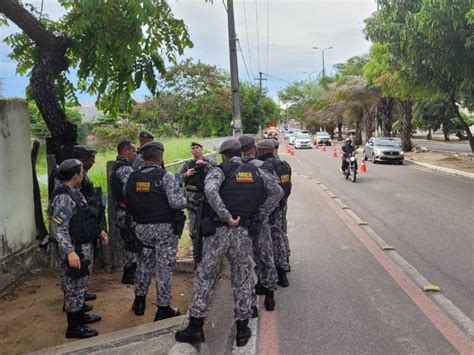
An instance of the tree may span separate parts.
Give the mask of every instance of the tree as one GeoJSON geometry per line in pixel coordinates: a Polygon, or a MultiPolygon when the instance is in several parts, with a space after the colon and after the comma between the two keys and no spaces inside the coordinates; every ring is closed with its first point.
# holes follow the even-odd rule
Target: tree
{"type": "Polygon", "coordinates": [[[68,120],[63,108],[66,101],[77,103],[76,90],[97,96],[96,105],[107,114],[115,115],[121,110],[131,110],[131,94],[144,83],[152,94],[156,93],[157,73],[165,74],[165,60],[175,63],[177,54],[182,54],[184,48],[193,46],[183,21],[175,19],[166,0],[93,0],[61,0],[61,5],[67,10],[65,16],[57,22],[41,16],[32,6],[29,10],[17,0],[1,0],[0,5],[0,12],[24,32],[8,37],[6,41],[14,49],[10,57],[18,61],[17,72],[30,77],[29,96],[34,99],[51,133],[53,150],[59,162],[72,156],[72,148],[77,138],[77,126],[68,120]],[[66,74],[70,68],[77,68],[78,83],[71,83],[66,74]]]}
{"type": "Polygon", "coordinates": [[[409,86],[421,88],[433,96],[440,95],[447,98],[456,116],[468,135],[472,150],[474,153],[474,138],[465,119],[460,112],[460,105],[470,109],[474,109],[474,68],[472,64],[474,56],[473,25],[472,14],[473,0],[399,0],[395,2],[388,0],[379,0],[380,10],[366,21],[366,33],[372,41],[385,44],[390,55],[390,69],[399,73],[399,77],[409,86]]]}

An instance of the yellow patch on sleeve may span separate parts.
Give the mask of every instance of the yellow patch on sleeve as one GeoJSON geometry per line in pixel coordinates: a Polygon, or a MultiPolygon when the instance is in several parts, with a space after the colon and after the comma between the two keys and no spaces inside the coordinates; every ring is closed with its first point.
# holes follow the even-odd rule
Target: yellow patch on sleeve
{"type": "Polygon", "coordinates": [[[290,183],[290,175],[286,174],[287,175],[283,175],[280,177],[281,181],[282,184],[286,184],[290,183]]]}
{"type": "Polygon", "coordinates": [[[150,192],[150,182],[137,182],[136,185],[135,191],[138,192],[150,192]]]}
{"type": "Polygon", "coordinates": [[[236,176],[236,181],[239,183],[253,183],[255,182],[253,176],[251,172],[239,172],[236,176]]]}

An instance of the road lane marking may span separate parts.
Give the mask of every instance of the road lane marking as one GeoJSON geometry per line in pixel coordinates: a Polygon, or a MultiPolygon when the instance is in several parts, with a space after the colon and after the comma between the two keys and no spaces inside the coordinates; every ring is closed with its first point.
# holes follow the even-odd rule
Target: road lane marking
{"type": "MultiPolygon", "coordinates": [[[[394,253],[409,265],[405,260],[394,251],[386,253],[384,253],[365,231],[365,227],[358,226],[349,213],[357,217],[352,210],[346,212],[340,209],[337,203],[327,195],[326,190],[315,184],[316,190],[352,232],[388,273],[432,323],[455,348],[462,354],[470,354],[474,352],[474,342],[460,330],[458,326],[428,297],[424,293],[396,262],[389,257],[387,253],[394,253]]],[[[454,314],[460,315],[461,319],[456,319],[464,325],[470,336],[471,334],[472,321],[459,310],[454,314]],[[463,314],[466,319],[462,319],[463,314]]]]}

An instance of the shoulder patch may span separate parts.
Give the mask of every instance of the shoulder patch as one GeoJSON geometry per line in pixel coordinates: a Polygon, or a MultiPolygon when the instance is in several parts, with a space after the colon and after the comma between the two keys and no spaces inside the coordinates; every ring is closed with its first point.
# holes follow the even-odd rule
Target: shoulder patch
{"type": "Polygon", "coordinates": [[[51,218],[51,219],[56,225],[60,226],[64,224],[66,220],[70,219],[72,216],[72,210],[68,207],[65,206],[65,207],[60,208],[51,218]]]}
{"type": "Polygon", "coordinates": [[[282,175],[280,178],[282,184],[287,184],[291,182],[290,177],[290,175],[289,174],[285,174],[286,175],[282,175]]]}

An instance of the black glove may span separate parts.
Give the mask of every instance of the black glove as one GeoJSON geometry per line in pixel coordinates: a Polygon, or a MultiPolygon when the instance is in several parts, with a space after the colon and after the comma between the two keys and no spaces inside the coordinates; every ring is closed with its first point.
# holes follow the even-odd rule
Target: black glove
{"type": "Polygon", "coordinates": [[[67,261],[66,260],[67,264],[66,275],[67,276],[74,280],[77,280],[83,277],[90,275],[89,270],[90,260],[83,260],[83,256],[79,255],[81,262],[80,260],[81,265],[80,269],[75,268],[71,267],[67,261]]]}

